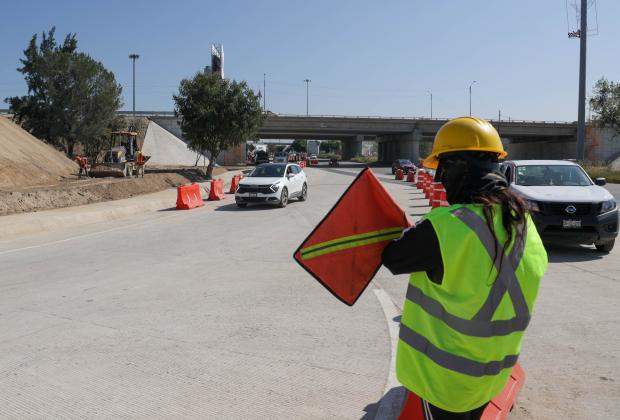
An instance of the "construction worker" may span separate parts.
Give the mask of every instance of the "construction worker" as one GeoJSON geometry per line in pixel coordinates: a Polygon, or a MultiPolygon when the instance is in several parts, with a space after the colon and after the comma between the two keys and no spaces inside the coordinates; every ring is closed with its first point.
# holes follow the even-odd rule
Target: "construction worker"
{"type": "Polygon", "coordinates": [[[524,201],[508,188],[507,180],[499,170],[498,160],[507,156],[497,132],[488,121],[471,117],[460,117],[447,122],[436,134],[431,155],[424,162],[425,167],[436,170],[435,179],[444,185],[450,206],[434,209],[413,227],[404,231],[400,238],[389,243],[382,254],[382,262],[394,274],[411,273],[401,321],[396,367],[398,379],[413,394],[419,397],[425,418],[440,419],[479,419],[489,401],[503,389],[518,358],[524,331],[529,323],[539,284],[547,266],[547,255],[524,201]]]}

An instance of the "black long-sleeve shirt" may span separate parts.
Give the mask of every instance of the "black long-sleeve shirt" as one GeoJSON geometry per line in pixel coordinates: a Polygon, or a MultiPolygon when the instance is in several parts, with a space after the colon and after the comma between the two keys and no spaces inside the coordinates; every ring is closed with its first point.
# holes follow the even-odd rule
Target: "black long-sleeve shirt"
{"type": "Polygon", "coordinates": [[[443,263],[439,243],[434,229],[432,225],[429,221],[425,220],[415,226],[404,231],[402,237],[389,243],[384,250],[382,254],[382,263],[394,274],[401,274],[425,271],[430,280],[441,285],[443,276],[443,263]]]}

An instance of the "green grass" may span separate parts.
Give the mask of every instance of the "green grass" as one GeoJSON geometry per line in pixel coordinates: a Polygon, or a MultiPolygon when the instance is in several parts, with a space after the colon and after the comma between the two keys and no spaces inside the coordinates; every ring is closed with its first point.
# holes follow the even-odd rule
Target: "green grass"
{"type": "Polygon", "coordinates": [[[620,183],[620,171],[612,171],[609,167],[605,166],[584,166],[584,168],[589,175],[593,179],[602,177],[606,178],[606,181],[610,183],[620,183]]]}
{"type": "Polygon", "coordinates": [[[373,163],[377,161],[377,157],[375,156],[366,156],[368,157],[360,156],[356,156],[351,159],[351,161],[361,163],[373,163]]]}

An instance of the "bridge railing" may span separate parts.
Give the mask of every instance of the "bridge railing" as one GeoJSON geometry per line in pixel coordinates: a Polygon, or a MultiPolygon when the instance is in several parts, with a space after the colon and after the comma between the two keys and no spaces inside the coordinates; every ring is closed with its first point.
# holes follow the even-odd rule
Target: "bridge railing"
{"type": "MultiPolygon", "coordinates": [[[[402,117],[380,116],[367,116],[333,115],[326,114],[322,115],[280,114],[271,113],[269,114],[278,117],[310,118],[337,118],[360,119],[375,119],[394,120],[409,121],[413,120],[436,121],[447,121],[450,119],[444,118],[414,117],[402,117]]],[[[486,120],[496,123],[528,123],[551,124],[556,124],[569,125],[576,124],[576,122],[560,121],[533,120],[504,119],[500,120],[491,118],[486,118],[486,120]]]]}

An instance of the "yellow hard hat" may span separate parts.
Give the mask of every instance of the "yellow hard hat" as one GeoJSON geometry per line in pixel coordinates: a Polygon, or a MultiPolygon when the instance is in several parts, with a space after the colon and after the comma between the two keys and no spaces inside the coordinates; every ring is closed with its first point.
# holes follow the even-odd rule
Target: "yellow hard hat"
{"type": "Polygon", "coordinates": [[[435,137],[431,154],[423,161],[423,166],[429,168],[436,169],[438,165],[438,159],[442,154],[446,153],[462,151],[475,151],[497,153],[499,159],[507,157],[507,153],[504,149],[499,135],[494,127],[487,121],[483,119],[472,117],[458,117],[447,122],[440,128],[435,137]]]}

